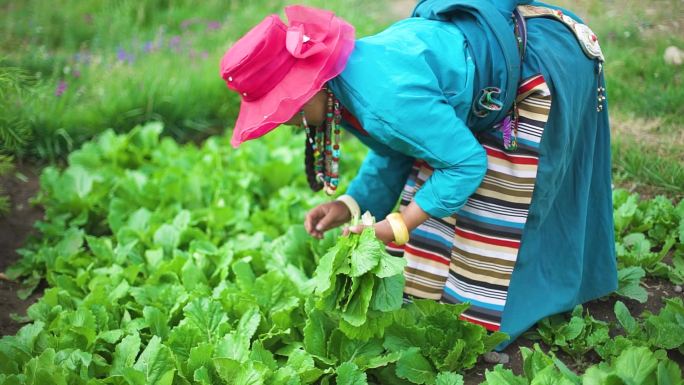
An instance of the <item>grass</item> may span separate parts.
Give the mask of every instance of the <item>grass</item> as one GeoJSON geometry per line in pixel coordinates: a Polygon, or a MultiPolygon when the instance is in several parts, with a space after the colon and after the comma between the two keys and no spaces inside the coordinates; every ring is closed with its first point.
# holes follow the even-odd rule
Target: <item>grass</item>
{"type": "Polygon", "coordinates": [[[597,34],[606,58],[605,68],[611,117],[614,180],[616,184],[651,195],[663,193],[680,200],[684,195],[684,126],[681,121],[684,114],[684,87],[681,66],[668,65],[663,58],[664,50],[671,45],[684,49],[684,25],[681,21],[681,16],[684,12],[684,3],[678,0],[659,0],[646,2],[631,0],[612,1],[592,0],[562,1],[561,4],[578,13],[597,34]]]}
{"type": "MultiPolygon", "coordinates": [[[[223,133],[232,126],[239,104],[237,96],[227,90],[218,75],[218,63],[221,56],[232,43],[267,14],[282,11],[283,6],[295,0],[206,0],[199,5],[191,0],[163,0],[102,2],[70,0],[60,2],[59,12],[54,11],[55,4],[47,0],[10,0],[0,4],[0,69],[22,72],[21,91],[3,92],[0,121],[0,150],[21,158],[58,159],[107,127],[122,132],[142,122],[153,120],[162,121],[167,133],[183,141],[223,133]],[[13,145],[4,139],[20,138],[13,145]]],[[[606,69],[613,127],[614,170],[616,182],[634,189],[648,189],[681,198],[684,181],[682,176],[684,141],[681,119],[684,114],[684,91],[681,68],[665,64],[662,53],[669,44],[684,48],[684,25],[680,19],[684,5],[680,0],[643,2],[632,0],[561,0],[560,4],[578,13],[597,33],[607,59],[606,69]]],[[[333,10],[356,26],[359,37],[375,33],[394,20],[408,14],[412,7],[412,0],[366,2],[362,0],[308,0],[303,3],[333,10]]]]}
{"type": "Polygon", "coordinates": [[[684,91],[681,67],[670,65],[663,60],[664,49],[672,45],[684,48],[684,26],[681,22],[681,16],[684,11],[684,4],[678,0],[658,0],[645,2],[633,0],[608,1],[594,0],[564,1],[559,2],[579,14],[596,33],[606,58],[605,69],[606,73],[608,93],[612,108],[623,113],[630,113],[639,117],[659,119],[663,127],[675,130],[684,111],[684,91]]]}
{"type": "MultiPolygon", "coordinates": [[[[218,63],[225,50],[238,38],[269,13],[281,12],[284,6],[292,1],[256,0],[247,2],[208,0],[199,5],[189,0],[124,1],[106,4],[69,0],[62,2],[59,13],[53,12],[54,4],[46,0],[30,0],[25,2],[11,1],[2,6],[0,50],[0,68],[22,68],[30,78],[23,85],[32,92],[16,96],[10,101],[17,118],[32,133],[33,141],[10,152],[21,156],[52,160],[63,156],[89,138],[107,128],[125,132],[138,123],[154,120],[163,122],[167,133],[181,140],[220,133],[231,127],[239,106],[237,95],[228,91],[218,74],[218,63]]],[[[303,3],[334,10],[357,26],[358,36],[376,32],[383,27],[382,10],[380,2],[368,3],[359,0],[303,1],[303,3]]]]}

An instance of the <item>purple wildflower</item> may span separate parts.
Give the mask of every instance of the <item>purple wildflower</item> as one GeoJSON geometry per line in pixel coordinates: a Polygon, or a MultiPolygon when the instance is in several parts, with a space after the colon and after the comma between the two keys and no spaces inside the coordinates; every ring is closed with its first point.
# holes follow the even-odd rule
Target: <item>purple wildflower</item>
{"type": "Polygon", "coordinates": [[[177,35],[173,35],[175,36],[172,36],[169,42],[170,47],[176,47],[180,44],[181,38],[181,37],[177,35]]]}
{"type": "Polygon", "coordinates": [[[207,23],[207,29],[210,30],[217,30],[221,28],[221,23],[218,21],[209,21],[211,22],[207,23]]]}
{"type": "Polygon", "coordinates": [[[154,48],[154,44],[152,41],[148,41],[144,44],[143,49],[143,51],[146,53],[152,52],[153,51],[155,47],[154,48]]]}
{"type": "Polygon", "coordinates": [[[61,80],[58,84],[55,90],[55,95],[56,97],[60,97],[63,95],[67,88],[67,84],[65,81],[61,80]]]}
{"type": "Polygon", "coordinates": [[[198,21],[196,19],[192,18],[184,20],[183,20],[181,24],[181,28],[185,30],[186,29],[193,24],[194,24],[198,21]]]}
{"type": "Polygon", "coordinates": [[[118,48],[117,53],[117,59],[122,62],[126,62],[130,64],[134,63],[135,59],[135,55],[131,54],[130,54],[125,50],[122,48],[118,48]]]}
{"type": "Polygon", "coordinates": [[[79,70],[74,70],[73,72],[73,76],[74,78],[78,78],[82,75],[81,74],[79,70]]]}
{"type": "Polygon", "coordinates": [[[122,48],[118,48],[117,53],[117,59],[120,61],[125,61],[128,59],[128,55],[126,51],[122,48]]]}

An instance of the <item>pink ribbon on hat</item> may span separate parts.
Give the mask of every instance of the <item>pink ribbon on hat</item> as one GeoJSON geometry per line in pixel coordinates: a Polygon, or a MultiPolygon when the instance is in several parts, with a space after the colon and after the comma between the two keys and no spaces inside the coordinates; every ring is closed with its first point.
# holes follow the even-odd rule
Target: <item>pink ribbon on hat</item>
{"type": "Polygon", "coordinates": [[[302,25],[293,25],[288,27],[286,35],[286,49],[293,56],[299,59],[303,59],[311,56],[324,50],[326,47],[324,43],[316,41],[306,34],[302,25]]]}

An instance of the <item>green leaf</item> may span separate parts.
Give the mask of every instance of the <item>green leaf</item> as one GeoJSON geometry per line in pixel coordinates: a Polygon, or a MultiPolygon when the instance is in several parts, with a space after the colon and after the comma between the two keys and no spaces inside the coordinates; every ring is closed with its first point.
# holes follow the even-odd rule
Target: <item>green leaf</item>
{"type": "Polygon", "coordinates": [[[272,353],[263,346],[262,342],[257,340],[253,343],[249,358],[254,361],[262,364],[270,370],[274,371],[278,368],[278,364],[274,357],[272,353]]]}
{"type": "Polygon", "coordinates": [[[293,368],[297,372],[300,377],[301,381],[305,384],[313,383],[315,381],[323,374],[323,371],[315,367],[313,357],[308,353],[300,349],[296,349],[291,352],[287,361],[287,365],[293,368]]]}
{"type": "Polygon", "coordinates": [[[617,301],[614,306],[614,310],[616,317],[620,324],[626,332],[629,335],[633,334],[638,331],[639,326],[636,321],[632,316],[630,312],[626,306],[621,301],[617,301]]]}
{"type": "Polygon", "coordinates": [[[416,348],[410,348],[403,353],[401,357],[397,362],[396,371],[397,376],[410,381],[415,384],[423,384],[434,385],[436,380],[436,374],[434,369],[428,360],[420,353],[420,349],[416,348]]]}
{"type": "Polygon", "coordinates": [[[651,383],[648,379],[654,377],[658,362],[651,351],[645,347],[633,347],[622,352],[616,360],[614,365],[616,372],[620,377],[637,385],[642,384],[646,385],[651,383]]]}
{"type": "Polygon", "coordinates": [[[33,323],[23,326],[16,335],[15,339],[19,348],[23,351],[27,353],[32,353],[35,351],[35,347],[39,337],[45,328],[45,323],[41,321],[37,321],[33,323]]]}
{"type": "Polygon", "coordinates": [[[176,368],[176,361],[172,353],[168,347],[161,344],[161,339],[157,336],[153,336],[145,349],[142,353],[133,367],[134,369],[143,373],[145,379],[145,383],[151,385],[171,385],[173,381],[174,375],[176,368]]]}
{"type": "Polygon", "coordinates": [[[452,372],[440,372],[436,378],[436,385],[463,385],[464,383],[463,376],[459,374],[452,372]]]}
{"type": "Polygon", "coordinates": [[[602,369],[597,366],[591,366],[585,373],[583,377],[583,385],[631,385],[632,383],[624,380],[619,376],[613,372],[602,369]]]}
{"type": "Polygon", "coordinates": [[[678,364],[670,360],[660,361],[657,368],[657,385],[682,385],[682,376],[681,369],[678,364]]]}
{"type": "Polygon", "coordinates": [[[248,359],[249,351],[249,339],[239,333],[234,331],[226,334],[219,342],[216,347],[216,356],[227,358],[240,362],[244,362],[248,359]]]}
{"type": "Polygon", "coordinates": [[[188,321],[198,328],[203,334],[206,341],[214,341],[216,337],[215,334],[219,326],[227,321],[227,316],[220,304],[209,298],[203,297],[194,300],[187,305],[183,309],[188,321]]]}
{"type": "Polygon", "coordinates": [[[118,342],[121,338],[123,335],[123,331],[120,329],[114,329],[112,330],[104,331],[98,334],[97,339],[105,342],[110,344],[114,344],[118,342]]]}
{"type": "Polygon", "coordinates": [[[356,279],[360,279],[360,284],[359,288],[351,299],[346,311],[342,315],[342,317],[345,321],[354,326],[361,326],[366,320],[366,315],[373,295],[374,277],[371,275],[367,275],[356,279]]]}
{"type": "Polygon", "coordinates": [[[71,228],[66,231],[63,237],[59,242],[56,247],[56,251],[59,256],[66,257],[70,257],[78,253],[81,249],[83,245],[84,241],[84,236],[83,231],[75,228],[71,228]]]}
{"type": "Polygon", "coordinates": [[[202,366],[194,371],[192,376],[193,380],[202,385],[213,385],[214,383],[210,374],[209,370],[206,366],[202,366]]]}
{"type": "Polygon", "coordinates": [[[56,356],[54,349],[48,348],[38,356],[31,359],[26,365],[24,369],[24,373],[22,384],[59,385],[66,385],[67,383],[63,369],[55,365],[56,356]]]}
{"type": "Polygon", "coordinates": [[[360,326],[354,326],[343,320],[340,320],[338,327],[348,338],[364,341],[374,338],[382,338],[385,333],[385,329],[393,323],[393,313],[387,313],[370,310],[367,314],[366,322],[360,326]]]}
{"type": "Polygon", "coordinates": [[[237,327],[237,332],[245,339],[249,341],[254,335],[261,321],[261,315],[258,307],[252,307],[246,312],[241,317],[237,327]]]}
{"type": "Polygon", "coordinates": [[[512,371],[508,369],[504,369],[502,365],[498,363],[492,371],[488,370],[485,371],[485,379],[487,380],[480,385],[529,385],[529,382],[524,378],[520,376],[515,375],[512,371]]]}
{"type": "Polygon", "coordinates": [[[632,267],[622,268],[618,270],[618,288],[615,293],[625,297],[636,300],[644,304],[648,298],[648,293],[640,284],[641,279],[645,276],[645,271],[640,267],[634,266],[632,267]]]}
{"type": "MultiPolygon", "coordinates": [[[[192,348],[191,347],[187,363],[187,368],[189,373],[194,373],[198,370],[204,367],[210,366],[212,362],[212,355],[214,350],[214,346],[209,343],[202,343],[192,348]]],[[[200,376],[204,376],[201,373],[200,376]]]]}
{"type": "Polygon", "coordinates": [[[327,358],[327,344],[328,336],[332,327],[331,323],[326,315],[322,312],[314,308],[308,315],[305,326],[303,330],[304,338],[304,345],[307,351],[317,357],[322,358],[327,358]]]}
{"type": "Polygon", "coordinates": [[[132,334],[123,338],[120,343],[116,346],[113,358],[112,368],[111,372],[114,374],[121,374],[124,368],[132,367],[135,362],[140,349],[141,341],[138,334],[132,334]]]}
{"type": "Polygon", "coordinates": [[[394,311],[400,308],[403,302],[403,292],[405,281],[404,275],[400,274],[384,278],[380,278],[376,279],[375,290],[370,305],[371,309],[386,312],[394,311]]]}
{"type": "Polygon", "coordinates": [[[214,357],[213,360],[214,365],[218,374],[225,382],[230,384],[234,383],[240,372],[242,365],[239,361],[230,358],[222,357],[214,357]]]}
{"type": "Polygon", "coordinates": [[[148,209],[143,207],[137,210],[131,214],[127,224],[128,227],[141,234],[147,231],[152,214],[148,209]]]}
{"type": "Polygon", "coordinates": [[[64,174],[64,186],[68,190],[73,189],[73,191],[80,199],[84,199],[92,190],[93,184],[96,181],[101,181],[102,179],[100,175],[95,175],[79,165],[73,165],[66,170],[64,174]]]}
{"type": "Polygon", "coordinates": [[[243,291],[251,291],[255,283],[256,277],[248,260],[243,259],[233,263],[232,267],[235,277],[235,281],[238,285],[243,291]]]}
{"type": "Polygon", "coordinates": [[[525,347],[521,347],[520,350],[523,360],[523,371],[528,380],[531,381],[542,371],[550,367],[554,367],[553,360],[543,352],[538,344],[534,344],[534,350],[525,347]]]}
{"type": "Polygon", "coordinates": [[[168,316],[167,316],[159,309],[155,307],[147,306],[143,309],[143,314],[146,321],[153,335],[159,336],[160,338],[165,339],[168,334],[169,330],[167,323],[168,316]]]}
{"type": "Polygon", "coordinates": [[[357,367],[357,365],[352,362],[345,362],[338,367],[336,371],[337,373],[336,381],[336,385],[368,385],[366,374],[357,367]]]}
{"type": "Polygon", "coordinates": [[[574,340],[581,335],[585,327],[585,323],[582,317],[574,316],[567,324],[562,327],[559,331],[563,336],[567,340],[574,340]]]}
{"type": "Polygon", "coordinates": [[[383,244],[376,238],[375,233],[372,227],[366,227],[360,236],[358,245],[352,252],[350,257],[351,261],[351,270],[349,275],[352,277],[358,277],[375,268],[379,263],[382,257],[386,252],[383,244]]]}
{"type": "Polygon", "coordinates": [[[285,366],[278,369],[273,375],[270,380],[270,385],[301,385],[301,382],[299,376],[290,366],[285,366]]]}
{"type": "Polygon", "coordinates": [[[180,239],[180,232],[178,228],[172,225],[168,224],[164,224],[156,230],[153,236],[154,244],[162,247],[168,251],[172,250],[178,246],[180,239]]]}
{"type": "Polygon", "coordinates": [[[200,268],[192,258],[189,258],[183,266],[182,271],[182,280],[184,287],[188,290],[192,290],[200,285],[204,285],[208,286],[208,282],[206,277],[200,268]]]}
{"type": "Polygon", "coordinates": [[[405,267],[407,263],[406,259],[402,257],[395,257],[385,252],[381,256],[378,266],[372,271],[377,277],[382,278],[392,277],[393,276],[403,274],[405,267]]]}
{"type": "Polygon", "coordinates": [[[319,262],[314,275],[313,283],[317,294],[325,296],[331,287],[331,283],[334,283],[333,278],[333,264],[337,255],[342,253],[341,249],[342,245],[341,244],[345,238],[341,238],[340,242],[326,253],[323,256],[319,262]]]}
{"type": "Polygon", "coordinates": [[[648,341],[655,346],[666,349],[674,349],[684,347],[684,333],[681,332],[684,330],[684,305],[681,298],[666,299],[666,305],[661,310],[658,315],[650,315],[646,317],[644,324],[648,337],[648,341]]]}

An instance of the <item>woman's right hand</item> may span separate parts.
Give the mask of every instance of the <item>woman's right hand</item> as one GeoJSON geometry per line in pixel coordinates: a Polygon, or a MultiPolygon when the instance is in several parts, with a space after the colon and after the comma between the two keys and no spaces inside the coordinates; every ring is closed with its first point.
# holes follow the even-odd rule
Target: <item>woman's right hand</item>
{"type": "Polygon", "coordinates": [[[347,222],[351,219],[351,214],[348,207],[342,201],[333,201],[318,205],[307,213],[304,224],[307,232],[311,235],[319,239],[323,237],[324,232],[331,229],[339,226],[347,222]]]}

